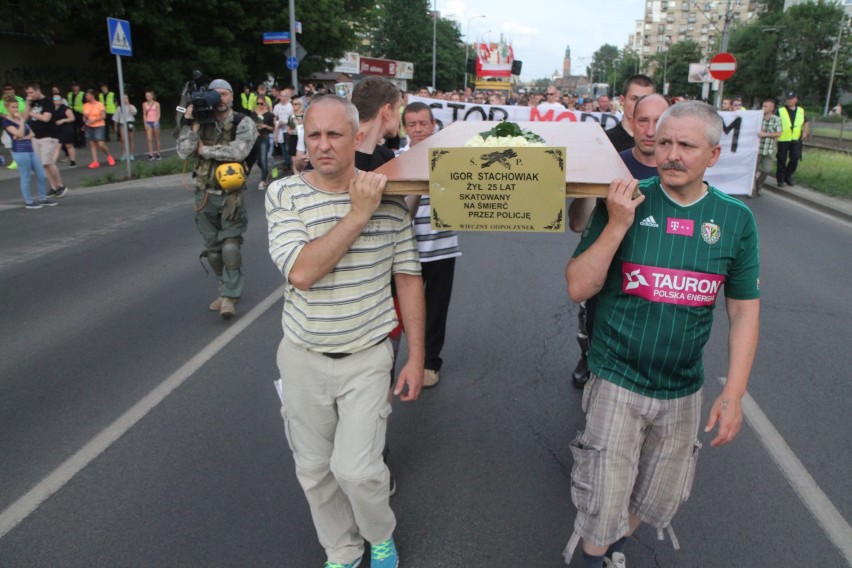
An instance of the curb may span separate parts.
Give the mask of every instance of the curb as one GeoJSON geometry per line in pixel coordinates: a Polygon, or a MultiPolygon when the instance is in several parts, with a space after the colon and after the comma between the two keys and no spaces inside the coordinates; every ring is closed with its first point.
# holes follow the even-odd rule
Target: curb
{"type": "Polygon", "coordinates": [[[852,200],[824,195],[799,186],[787,187],[779,187],[777,184],[768,182],[763,183],[763,188],[770,191],[775,194],[807,206],[842,220],[852,222],[852,200]]]}

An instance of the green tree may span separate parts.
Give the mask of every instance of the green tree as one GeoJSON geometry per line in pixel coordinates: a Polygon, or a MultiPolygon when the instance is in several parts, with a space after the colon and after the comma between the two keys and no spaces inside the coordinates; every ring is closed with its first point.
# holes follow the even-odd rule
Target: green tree
{"type": "Polygon", "coordinates": [[[779,77],[777,52],[783,12],[770,11],[761,15],[755,23],[737,26],[732,32],[727,50],[737,58],[737,72],[725,83],[725,92],[731,95],[737,94],[742,96],[747,107],[757,105],[765,98],[775,96],[781,89],[779,77]]]}
{"type": "Polygon", "coordinates": [[[658,92],[664,92],[664,82],[669,84],[668,93],[674,96],[686,96],[697,98],[701,96],[701,84],[688,82],[688,70],[689,64],[699,62],[702,58],[701,46],[694,41],[688,40],[671,44],[666,51],[656,54],[650,58],[650,68],[654,70],[650,75],[657,87],[658,92]]]}
{"type": "MultiPolygon", "coordinates": [[[[68,46],[81,38],[90,38],[91,50],[86,56],[87,68],[80,79],[91,85],[95,80],[114,76],[114,57],[105,49],[107,16],[130,21],[134,55],[123,60],[125,83],[131,86],[131,93],[138,101],[144,88],[153,88],[164,99],[175,98],[194,68],[209,75],[228,78],[236,88],[243,82],[264,80],[268,72],[280,76],[283,82],[289,82],[289,72],[285,67],[284,46],[262,44],[262,32],[289,30],[289,10],[274,7],[264,0],[209,0],[202,5],[188,0],[161,0],[155,4],[145,0],[79,0],[71,5],[61,0],[42,0],[39,10],[17,11],[11,25],[26,32],[33,40],[42,45],[68,46]]],[[[302,22],[304,33],[297,38],[309,54],[299,65],[300,76],[326,69],[347,50],[356,48],[359,32],[375,9],[375,3],[368,0],[296,0],[296,19],[302,22]]]]}
{"type": "Polygon", "coordinates": [[[436,58],[436,87],[445,91],[463,87],[465,65],[465,49],[461,36],[458,22],[441,18],[437,21],[436,34],[437,53],[436,58]]]}
{"type": "Polygon", "coordinates": [[[841,5],[821,1],[817,3],[810,2],[793,6],[784,13],[779,34],[778,51],[778,73],[783,90],[796,90],[802,104],[814,104],[822,106],[830,78],[835,47],[841,25],[846,28],[838,59],[838,67],[835,79],[835,88],[850,88],[852,42],[850,38],[847,17],[841,5]]]}
{"type": "Polygon", "coordinates": [[[599,83],[610,83],[613,78],[613,71],[616,67],[616,62],[620,57],[619,49],[615,46],[610,44],[605,44],[598,49],[593,55],[591,64],[587,70],[587,74],[591,77],[592,82],[599,83]]]}
{"type": "Polygon", "coordinates": [[[372,46],[373,54],[379,57],[412,62],[414,66],[414,74],[413,83],[418,86],[431,86],[432,50],[432,22],[429,0],[381,0],[379,3],[381,7],[379,20],[373,35],[372,46]]]}
{"type": "Polygon", "coordinates": [[[373,31],[372,51],[375,56],[415,63],[413,83],[417,86],[432,86],[433,31],[436,45],[435,56],[435,76],[437,89],[446,90],[462,87],[465,65],[464,50],[458,22],[440,17],[433,23],[429,0],[381,0],[377,27],[373,31]]]}

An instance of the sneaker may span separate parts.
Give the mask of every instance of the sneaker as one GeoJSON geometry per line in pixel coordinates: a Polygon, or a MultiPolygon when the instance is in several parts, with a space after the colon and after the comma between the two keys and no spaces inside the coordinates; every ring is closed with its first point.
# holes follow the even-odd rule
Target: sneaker
{"type": "Polygon", "coordinates": [[[371,568],[397,568],[399,564],[398,554],[392,537],[383,543],[375,544],[371,545],[371,568]]]}
{"type": "Polygon", "coordinates": [[[328,561],[325,563],[324,568],[357,568],[361,563],[361,557],[353,562],[344,564],[342,563],[335,563],[328,561]]]}
{"type": "Polygon", "coordinates": [[[110,166],[115,166],[116,164],[116,162],[114,158],[110,155],[108,155],[107,158],[107,162],[109,165],[110,166]]]}
{"type": "Polygon", "coordinates": [[[25,203],[25,208],[28,209],[40,209],[42,208],[42,204],[35,202],[27,202],[29,203],[25,203]]]}
{"type": "Polygon", "coordinates": [[[77,167],[77,163],[73,160],[72,159],[69,163],[69,168],[73,168],[77,167]]]}
{"type": "Polygon", "coordinates": [[[99,162],[95,161],[92,161],[87,167],[90,169],[96,169],[100,167],[100,166],[99,162]]]}
{"type": "Polygon", "coordinates": [[[440,379],[438,371],[433,370],[429,369],[425,369],[424,372],[423,388],[429,388],[433,387],[438,383],[440,379]]]}
{"type": "Polygon", "coordinates": [[[620,552],[614,552],[611,559],[604,557],[604,568],[627,568],[626,559],[624,554],[620,552]]]}
{"type": "Polygon", "coordinates": [[[131,162],[132,161],[135,161],[135,156],[131,154],[129,158],[131,162]]]}
{"type": "Polygon", "coordinates": [[[54,191],[54,197],[58,198],[62,198],[63,197],[67,194],[68,190],[69,189],[65,186],[59,188],[54,191]]]}
{"type": "Polygon", "coordinates": [[[148,154],[147,159],[149,161],[154,161],[155,158],[154,157],[152,154],[148,154]]]}
{"type": "Polygon", "coordinates": [[[58,203],[54,201],[51,201],[47,199],[41,199],[39,202],[40,205],[44,207],[49,207],[58,205],[58,203]]]}
{"type": "Polygon", "coordinates": [[[274,167],[272,170],[271,174],[272,178],[277,178],[279,173],[279,171],[277,167],[274,167]]]}
{"type": "Polygon", "coordinates": [[[267,187],[267,185],[265,181],[260,181],[257,188],[260,191],[265,191],[267,187]]]}
{"type": "Polygon", "coordinates": [[[123,154],[119,160],[123,162],[127,160],[127,157],[124,155],[123,154]]]}
{"type": "Polygon", "coordinates": [[[580,360],[579,360],[575,369],[572,374],[572,383],[576,388],[580,389],[584,388],[590,377],[590,371],[588,365],[588,360],[586,356],[581,356],[580,360]]]}
{"type": "Polygon", "coordinates": [[[158,154],[156,154],[154,158],[154,160],[158,160],[157,161],[161,160],[161,156],[158,154]]]}
{"type": "Polygon", "coordinates": [[[7,166],[6,165],[7,169],[13,170],[17,170],[18,168],[17,162],[13,161],[8,165],[7,166]]]}
{"type": "Polygon", "coordinates": [[[220,295],[220,297],[218,297],[209,305],[209,309],[212,311],[219,312],[221,308],[223,299],[220,295]]]}
{"type": "Polygon", "coordinates": [[[236,316],[236,311],[235,307],[236,299],[225,297],[221,297],[221,303],[219,312],[223,319],[230,319],[236,316]]]}

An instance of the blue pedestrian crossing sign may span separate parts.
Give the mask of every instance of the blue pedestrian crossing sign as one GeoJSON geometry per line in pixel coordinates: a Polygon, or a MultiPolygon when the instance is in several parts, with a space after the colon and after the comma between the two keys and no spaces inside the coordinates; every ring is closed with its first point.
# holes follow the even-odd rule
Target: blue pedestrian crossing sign
{"type": "Polygon", "coordinates": [[[299,62],[297,58],[293,56],[289,56],[286,61],[286,65],[288,69],[293,70],[297,69],[299,62]]]}
{"type": "Polygon", "coordinates": [[[123,56],[132,56],[132,47],[131,40],[130,25],[128,21],[112,18],[107,18],[108,28],[108,41],[110,46],[110,50],[112,54],[123,56]]]}

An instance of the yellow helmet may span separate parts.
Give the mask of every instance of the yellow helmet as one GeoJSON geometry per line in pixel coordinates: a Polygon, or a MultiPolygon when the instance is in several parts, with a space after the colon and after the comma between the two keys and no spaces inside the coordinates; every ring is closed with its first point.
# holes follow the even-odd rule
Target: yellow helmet
{"type": "Polygon", "coordinates": [[[245,184],[246,179],[245,170],[242,164],[234,162],[229,163],[224,163],[218,166],[215,171],[215,178],[222,189],[229,192],[241,189],[245,184]]]}

